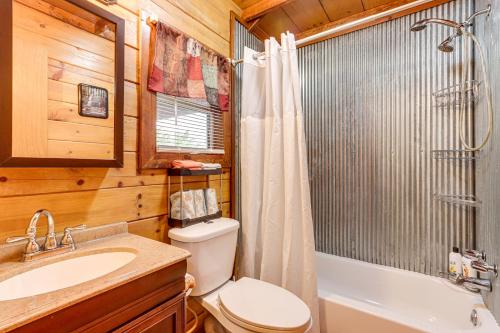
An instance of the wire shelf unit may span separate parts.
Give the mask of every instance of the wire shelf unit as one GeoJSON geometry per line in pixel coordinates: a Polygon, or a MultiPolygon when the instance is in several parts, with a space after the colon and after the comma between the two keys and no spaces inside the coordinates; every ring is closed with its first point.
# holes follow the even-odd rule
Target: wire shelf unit
{"type": "Polygon", "coordinates": [[[477,152],[465,150],[463,149],[449,149],[447,150],[432,150],[432,157],[437,160],[457,160],[470,161],[479,159],[479,156],[477,152]]]}
{"type": "Polygon", "coordinates": [[[462,83],[450,86],[435,92],[432,95],[434,99],[434,104],[437,108],[458,107],[463,103],[467,106],[473,104],[478,100],[479,94],[479,87],[482,82],[475,80],[469,80],[464,84],[462,83]]]}
{"type": "Polygon", "coordinates": [[[478,207],[481,205],[481,201],[474,195],[468,195],[446,194],[434,194],[434,199],[440,201],[451,204],[456,205],[474,207],[478,207]]]}

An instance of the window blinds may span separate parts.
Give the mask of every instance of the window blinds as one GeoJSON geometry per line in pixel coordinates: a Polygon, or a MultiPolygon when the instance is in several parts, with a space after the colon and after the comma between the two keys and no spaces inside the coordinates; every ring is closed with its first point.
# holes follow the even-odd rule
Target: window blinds
{"type": "Polygon", "coordinates": [[[224,154],[224,144],[223,115],[221,111],[211,107],[204,101],[199,102],[182,98],[166,95],[161,93],[157,93],[157,113],[156,136],[157,152],[178,152],[206,154],[224,154]]]}

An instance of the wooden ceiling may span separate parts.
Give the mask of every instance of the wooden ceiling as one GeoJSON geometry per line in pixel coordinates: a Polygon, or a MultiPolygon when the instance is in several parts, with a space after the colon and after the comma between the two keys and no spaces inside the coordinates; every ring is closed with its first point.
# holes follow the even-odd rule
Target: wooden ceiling
{"type": "Polygon", "coordinates": [[[266,37],[270,36],[279,37],[281,32],[289,31],[297,35],[312,29],[334,22],[396,1],[392,0],[234,0],[243,10],[242,18],[249,23],[256,34],[262,37],[266,37]]]}

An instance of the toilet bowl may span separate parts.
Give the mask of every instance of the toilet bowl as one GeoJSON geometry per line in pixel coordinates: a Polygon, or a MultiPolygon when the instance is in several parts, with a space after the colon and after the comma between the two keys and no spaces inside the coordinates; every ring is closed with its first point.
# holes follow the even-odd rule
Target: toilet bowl
{"type": "Polygon", "coordinates": [[[224,328],[233,333],[245,333],[249,332],[270,333],[278,332],[285,333],[303,333],[308,331],[312,325],[310,311],[306,304],[298,297],[284,288],[259,280],[244,277],[235,282],[231,280],[236,247],[239,224],[235,219],[221,218],[205,223],[200,223],[184,228],[178,228],[170,229],[169,234],[172,245],[186,249],[193,255],[188,259],[188,272],[196,278],[196,286],[191,293],[207,311],[211,313],[224,328]]]}

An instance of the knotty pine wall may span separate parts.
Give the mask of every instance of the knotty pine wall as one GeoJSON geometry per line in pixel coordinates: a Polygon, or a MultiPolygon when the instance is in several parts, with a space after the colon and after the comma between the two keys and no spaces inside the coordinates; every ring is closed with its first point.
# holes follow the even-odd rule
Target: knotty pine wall
{"type": "MultiPolygon", "coordinates": [[[[117,5],[109,6],[103,5],[96,0],[89,1],[125,19],[126,23],[125,72],[125,167],[120,169],[84,168],[0,168],[0,242],[13,235],[22,235],[32,215],[37,209],[46,208],[54,214],[56,222],[56,230],[61,231],[64,227],[85,223],[90,227],[120,221],[128,221],[130,232],[166,242],[167,186],[167,178],[164,170],[137,170],[137,127],[139,112],[140,71],[145,69],[139,68],[140,48],[140,18],[141,10],[155,14],[162,20],[189,34],[222,54],[229,56],[230,23],[230,10],[240,14],[241,9],[230,0],[119,0],[117,5]]],[[[229,215],[230,207],[230,187],[229,170],[225,170],[223,184],[223,205],[224,215],[229,215]]],[[[199,188],[208,186],[204,177],[185,178],[187,188],[199,188]]],[[[218,188],[218,177],[209,182],[212,187],[218,188]]],[[[44,235],[45,222],[43,222],[38,235],[44,235]]],[[[173,179],[173,183],[178,183],[178,179],[173,179]]],[[[178,185],[174,185],[173,190],[178,189],[178,185]]]]}

